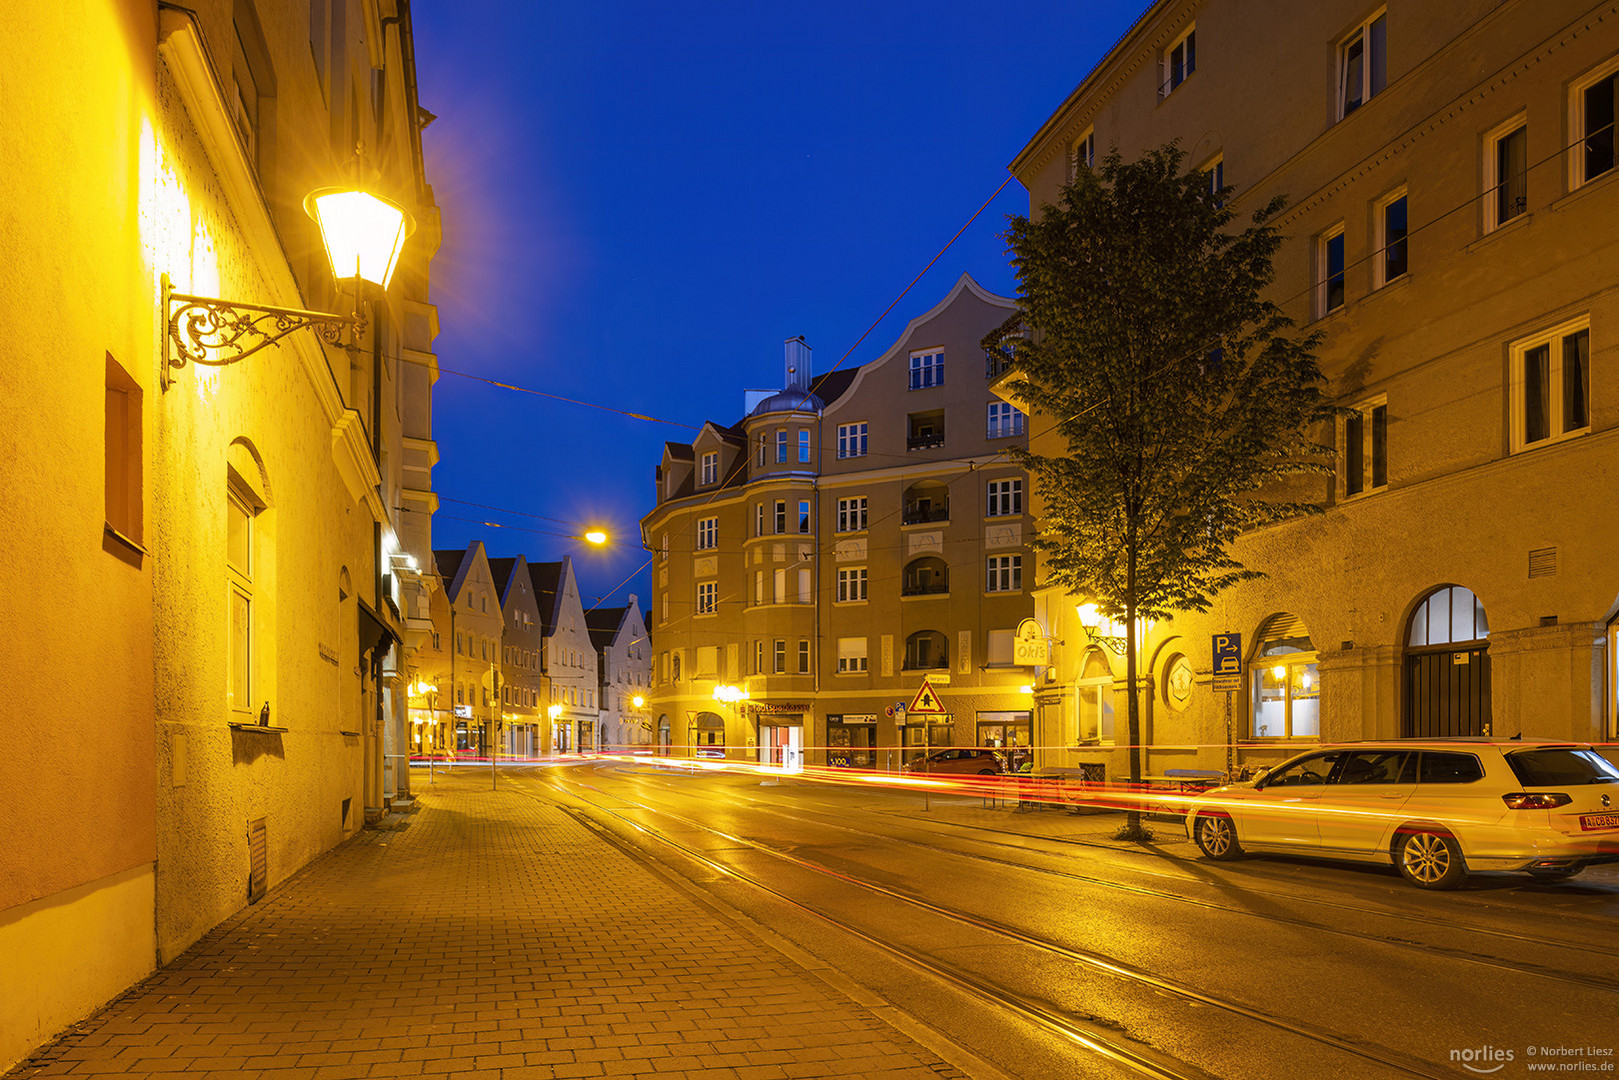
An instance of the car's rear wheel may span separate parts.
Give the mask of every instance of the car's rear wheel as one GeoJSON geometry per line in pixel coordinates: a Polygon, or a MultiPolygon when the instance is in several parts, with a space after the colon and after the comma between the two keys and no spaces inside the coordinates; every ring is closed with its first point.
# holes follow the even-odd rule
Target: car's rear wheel
{"type": "Polygon", "coordinates": [[[1216,861],[1229,861],[1239,858],[1243,853],[1231,819],[1224,815],[1205,815],[1197,818],[1194,829],[1194,839],[1205,856],[1216,861]]]}
{"type": "Polygon", "coordinates": [[[1460,883],[1467,874],[1461,850],[1454,838],[1443,832],[1420,828],[1401,832],[1395,848],[1396,863],[1407,881],[1420,888],[1434,890],[1449,889],[1460,883]]]}
{"type": "Polygon", "coordinates": [[[1528,870],[1530,877],[1539,882],[1560,882],[1573,878],[1585,868],[1579,864],[1570,866],[1533,868],[1528,870]]]}

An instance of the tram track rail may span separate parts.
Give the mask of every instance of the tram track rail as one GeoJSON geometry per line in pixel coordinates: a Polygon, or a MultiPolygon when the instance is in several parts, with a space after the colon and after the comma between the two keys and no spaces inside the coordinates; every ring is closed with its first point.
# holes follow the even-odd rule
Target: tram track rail
{"type": "MultiPolygon", "coordinates": [[[[1456,959],[1543,977],[1558,978],[1611,992],[1619,992],[1619,980],[1518,962],[1508,958],[1420,941],[1337,926],[1326,922],[1220,903],[1177,892],[975,852],[955,850],[782,810],[763,801],[742,799],[757,812],[890,843],[944,852],[957,857],[1008,867],[1214,911],[1396,946],[1416,948],[1456,959]]],[[[1398,920],[1456,931],[1456,920],[1420,914],[1244,885],[1245,894],[1293,904],[1303,903],[1355,915],[1398,920]]],[[[1619,958],[1619,949],[1592,943],[1542,937],[1492,927],[1468,925],[1464,931],[1520,944],[1619,958]]],[[[1012,833],[1028,841],[1063,845],[1074,841],[1012,833]]],[[[1038,849],[1003,842],[979,841],[1031,854],[1038,849]]],[[[1184,877],[1140,868],[1135,872],[1182,882],[1184,877]]],[[[944,822],[947,827],[975,830],[982,827],[944,822]]],[[[1102,845],[1087,845],[1111,852],[1120,852],[1118,848],[1102,845]]],[[[1061,852],[1038,852],[1059,857],[1061,852]]],[[[891,818],[913,821],[898,814],[891,818]]],[[[917,825],[917,832],[930,831],[917,825]]]]}
{"type": "MultiPolygon", "coordinates": [[[[762,813],[892,843],[947,853],[962,858],[1002,865],[1124,892],[1277,923],[1394,945],[1422,949],[1464,960],[1470,958],[1523,973],[1563,978],[1619,993],[1619,980],[1530,965],[1515,967],[1511,959],[1388,935],[1372,934],[1315,920],[1255,910],[1191,896],[1169,889],[1161,889],[1073,871],[1040,866],[977,852],[962,851],[864,829],[835,820],[837,811],[814,810],[787,812],[768,802],[729,792],[729,796],[762,813]]],[[[983,832],[1016,837],[1024,844],[981,839],[973,841],[1028,853],[1035,852],[1060,858],[1062,851],[1040,851],[1040,846],[1075,847],[1158,860],[1164,856],[1068,838],[1050,837],[968,823],[941,821],[924,823],[907,815],[880,810],[890,821],[902,821],[925,836],[942,827],[961,832],[983,832]]],[[[1301,903],[1354,915],[1388,919],[1451,930],[1458,929],[1455,919],[1280,890],[1243,885],[1244,894],[1293,905],[1301,903]]],[[[1587,953],[1619,959],[1619,948],[1583,941],[1538,936],[1487,926],[1468,924],[1465,932],[1525,945],[1587,953]]],[[[1131,872],[1175,882],[1187,881],[1185,876],[1136,865],[1131,872]]],[[[1612,922],[1586,918],[1593,926],[1612,931],[1612,922]]],[[[660,778],[661,785],[679,790],[660,778]]]]}
{"type": "MultiPolygon", "coordinates": [[[[682,814],[553,774],[550,783],[596,813],[610,816],[621,825],[724,876],[770,896],[921,971],[926,972],[1141,1075],[1165,1078],[1201,1078],[1210,1075],[1191,1066],[1167,1061],[1125,1045],[1102,1025],[1088,1023],[1047,1003],[1035,1001],[958,966],[883,939],[831,913],[812,906],[754,876],[724,863],[622,812],[631,809],[665,818],[682,826],[956,924],[967,926],[1098,974],[1316,1043],[1409,1076],[1448,1080],[1464,1074],[1396,1050],[1209,993],[1095,951],[1064,945],[994,920],[941,905],[879,883],[867,881],[819,863],[694,820],[682,814]],[[582,791],[622,805],[604,805],[582,791]]],[[[597,821],[593,826],[602,836],[611,837],[612,831],[597,821]]]]}

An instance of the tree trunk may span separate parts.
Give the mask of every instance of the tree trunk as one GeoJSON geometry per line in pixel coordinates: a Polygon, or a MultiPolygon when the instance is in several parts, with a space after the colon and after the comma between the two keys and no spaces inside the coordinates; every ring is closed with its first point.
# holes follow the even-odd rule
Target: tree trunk
{"type": "MultiPolygon", "coordinates": [[[[1126,604],[1126,653],[1128,749],[1132,792],[1139,792],[1142,781],[1139,697],[1137,690],[1137,674],[1138,658],[1135,631],[1137,612],[1133,591],[1126,604]]],[[[1127,815],[1125,831],[1133,836],[1141,830],[1140,803],[1133,797],[1127,815]]],[[[1131,561],[1133,578],[1133,552],[1131,561]]]]}

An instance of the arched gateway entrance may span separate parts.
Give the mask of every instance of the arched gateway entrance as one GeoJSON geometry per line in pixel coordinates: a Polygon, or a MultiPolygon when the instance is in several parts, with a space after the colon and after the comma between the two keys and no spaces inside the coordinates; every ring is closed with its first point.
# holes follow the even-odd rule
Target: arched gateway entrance
{"type": "Polygon", "coordinates": [[[1491,735],[1491,684],[1487,618],[1481,601],[1467,588],[1454,585],[1435,589],[1415,608],[1408,627],[1404,668],[1404,735],[1416,738],[1491,735]]]}

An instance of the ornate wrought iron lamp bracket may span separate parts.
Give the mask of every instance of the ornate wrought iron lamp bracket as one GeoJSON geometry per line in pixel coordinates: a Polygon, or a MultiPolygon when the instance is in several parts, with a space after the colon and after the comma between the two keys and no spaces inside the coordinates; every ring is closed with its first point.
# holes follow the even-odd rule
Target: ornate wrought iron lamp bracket
{"type": "Polygon", "coordinates": [[[167,273],[162,276],[164,326],[163,339],[162,387],[166,390],[172,380],[170,369],[182,368],[187,361],[212,366],[223,366],[237,362],[301,329],[312,328],[329,344],[350,348],[367,323],[362,315],[341,316],[328,313],[260,305],[173,292],[167,273]],[[351,330],[350,344],[342,341],[345,327],[351,330]]]}

